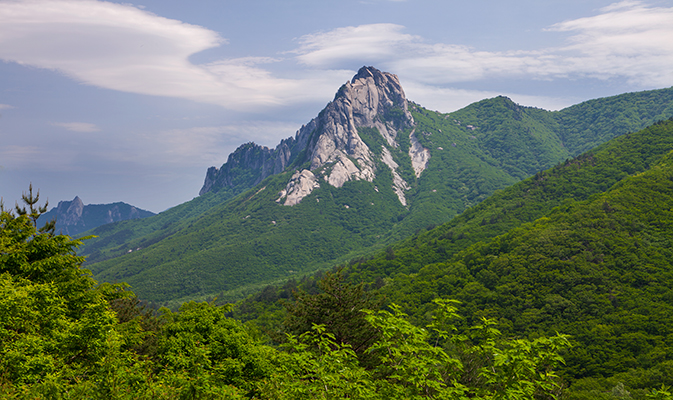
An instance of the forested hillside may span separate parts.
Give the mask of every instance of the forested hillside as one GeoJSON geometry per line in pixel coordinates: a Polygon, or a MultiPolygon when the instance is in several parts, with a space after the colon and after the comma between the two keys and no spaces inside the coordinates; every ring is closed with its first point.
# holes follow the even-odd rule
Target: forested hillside
{"type": "Polygon", "coordinates": [[[76,254],[77,240],[54,233],[53,226],[38,227],[40,209],[31,191],[24,197],[27,208],[0,213],[0,395],[6,398],[308,398],[578,399],[670,399],[673,382],[673,201],[673,119],[618,138],[503,190],[444,225],[419,233],[373,257],[353,260],[345,270],[281,287],[269,287],[236,306],[189,302],[176,311],[147,309],[124,285],[97,284],[81,266],[84,259],[76,254]],[[246,324],[231,318],[232,314],[247,319],[246,324]]]}
{"type": "MultiPolygon", "coordinates": [[[[242,170],[251,179],[233,180],[234,186],[208,191],[192,201],[145,220],[108,225],[91,232],[99,237],[87,241],[82,252],[97,279],[109,282],[129,282],[142,298],[174,307],[188,299],[207,299],[216,296],[230,300],[239,299],[271,282],[278,282],[368,254],[409,236],[450,220],[470,207],[474,207],[496,191],[578,154],[579,149],[644,126],[660,117],[673,115],[673,89],[666,89],[599,99],[556,112],[518,106],[505,96],[482,101],[450,114],[435,113],[411,102],[408,107],[414,125],[400,123],[395,142],[389,142],[378,128],[359,127],[356,136],[372,153],[371,169],[377,173],[373,180],[351,180],[338,187],[329,184],[327,177],[332,164],[314,171],[317,178],[309,194],[299,203],[290,207],[282,205],[282,193],[299,172],[310,167],[299,153],[284,172],[272,175],[244,193],[231,197],[262,177],[255,168],[270,169],[266,161],[277,163],[277,155],[268,149],[262,151],[253,145],[245,145],[220,170],[220,175],[242,170]],[[412,162],[410,149],[416,146],[429,154],[424,170],[412,162]],[[263,160],[255,159],[257,153],[264,154],[263,160]]],[[[401,105],[376,116],[382,121],[397,121],[407,115],[401,105]]],[[[317,124],[312,138],[322,132],[317,124]]],[[[213,184],[228,180],[220,176],[213,184]]]]}
{"type": "MultiPolygon", "coordinates": [[[[354,310],[373,338],[365,349],[356,353],[350,343],[340,340],[323,325],[316,325],[297,336],[288,332],[281,348],[269,346],[262,341],[258,332],[226,316],[231,308],[191,302],[183,305],[179,312],[146,310],[124,285],[96,284],[75,252],[80,242],[67,236],[54,234],[53,225],[37,226],[37,221],[43,211],[32,191],[23,196],[27,206],[8,211],[0,206],[0,397],[11,399],[297,399],[379,399],[402,398],[486,399],[499,398],[523,399],[546,398],[563,393],[563,385],[553,371],[563,360],[559,353],[570,345],[564,335],[534,339],[503,339],[489,319],[474,326],[474,334],[468,338],[453,333],[453,322],[458,316],[452,301],[436,300],[435,321],[424,329],[412,325],[401,311],[354,310]]],[[[668,392],[651,392],[659,399],[668,392]]],[[[342,288],[351,293],[358,293],[347,285],[342,288]]]]}
{"type": "MultiPolygon", "coordinates": [[[[433,316],[433,299],[440,297],[460,300],[457,310],[464,318],[456,324],[461,333],[483,317],[498,320],[498,328],[506,335],[534,337],[562,332],[570,335],[572,347],[565,355],[566,363],[561,369],[562,375],[570,385],[569,396],[577,399],[620,398],[609,394],[623,389],[635,395],[646,389],[673,384],[673,284],[673,120],[658,123],[642,131],[617,138],[598,148],[541,173],[500,192],[446,224],[408,239],[370,259],[353,260],[345,271],[350,280],[378,288],[378,296],[401,307],[417,325],[425,323],[433,316]]],[[[257,321],[273,331],[284,318],[283,307],[276,304],[279,297],[290,297],[287,286],[267,289],[239,304],[239,317],[259,316],[257,321]]],[[[299,287],[310,288],[311,279],[299,287]]]]}

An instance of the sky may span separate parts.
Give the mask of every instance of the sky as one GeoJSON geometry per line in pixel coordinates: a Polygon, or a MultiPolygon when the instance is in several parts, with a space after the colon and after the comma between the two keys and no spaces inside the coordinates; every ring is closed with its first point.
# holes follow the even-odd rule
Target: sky
{"type": "Polygon", "coordinates": [[[143,0],[139,3],[87,0],[0,0],[0,194],[6,207],[12,207],[31,183],[52,206],[79,196],[87,205],[122,201],[156,213],[197,197],[209,166],[220,167],[240,144],[252,141],[272,148],[312,119],[332,100],[337,89],[365,65],[398,75],[408,99],[434,111],[451,112],[483,99],[503,95],[522,105],[556,110],[593,98],[673,86],[673,0],[632,1],[568,0],[345,0],[333,1],[311,0],[143,0]]]}

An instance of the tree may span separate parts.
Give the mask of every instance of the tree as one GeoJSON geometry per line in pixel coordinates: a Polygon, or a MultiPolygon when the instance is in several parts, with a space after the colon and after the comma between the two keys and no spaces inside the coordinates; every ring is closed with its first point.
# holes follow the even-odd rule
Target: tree
{"type": "Polygon", "coordinates": [[[51,379],[66,382],[88,374],[98,368],[97,363],[121,342],[114,329],[116,322],[115,316],[108,308],[108,300],[123,295],[123,287],[119,285],[105,285],[97,286],[89,271],[80,267],[85,258],[76,256],[75,250],[81,242],[64,235],[54,235],[49,223],[38,230],[36,223],[38,217],[46,210],[46,206],[37,205],[39,195],[33,196],[31,187],[28,194],[24,193],[23,200],[29,208],[16,206],[16,214],[3,208],[0,214],[0,377],[17,386],[39,384],[51,379]]]}
{"type": "Polygon", "coordinates": [[[289,398],[304,399],[322,398],[327,399],[404,399],[513,400],[557,399],[562,389],[554,370],[563,360],[559,353],[570,346],[565,335],[533,339],[502,339],[492,320],[485,320],[472,328],[472,338],[458,334],[450,320],[457,317],[454,301],[435,299],[435,320],[425,328],[414,326],[396,304],[391,306],[391,311],[365,311],[367,319],[381,335],[366,351],[376,356],[378,362],[376,368],[368,369],[361,365],[350,345],[339,343],[324,325],[314,325],[311,330],[299,336],[289,335],[285,345],[290,351],[285,360],[271,379],[267,380],[261,390],[262,398],[275,399],[289,398]],[[463,362],[467,355],[478,359],[479,363],[473,372],[463,362]]]}
{"type": "Polygon", "coordinates": [[[378,333],[366,319],[363,310],[378,308],[380,302],[374,297],[374,293],[366,291],[363,284],[353,285],[346,281],[342,269],[335,272],[328,272],[318,283],[321,292],[313,296],[300,289],[294,292],[295,303],[286,302],[287,315],[284,324],[285,332],[296,335],[311,331],[314,325],[322,325],[328,333],[332,334],[336,343],[350,345],[353,351],[361,358],[366,356],[365,351],[378,337],[378,333]]]}

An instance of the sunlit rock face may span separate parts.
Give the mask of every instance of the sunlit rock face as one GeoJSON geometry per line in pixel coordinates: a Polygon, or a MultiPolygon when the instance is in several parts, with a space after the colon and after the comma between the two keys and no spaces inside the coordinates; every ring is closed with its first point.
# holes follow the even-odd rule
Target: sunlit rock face
{"type": "MultiPolygon", "coordinates": [[[[362,67],[353,78],[339,89],[334,98],[319,115],[299,130],[295,136],[284,140],[273,150],[250,143],[242,146],[229,156],[228,162],[219,169],[213,167],[209,169],[200,195],[223,186],[234,187],[238,184],[232,171],[247,171],[248,185],[253,185],[270,175],[279,173],[289,166],[299,167],[288,182],[285,189],[279,193],[278,203],[288,206],[296,205],[316,188],[320,187],[320,182],[339,188],[349,181],[363,180],[371,182],[376,178],[377,165],[385,165],[391,170],[394,179],[393,188],[403,206],[407,204],[404,193],[410,186],[397,172],[398,166],[390,152],[399,148],[398,141],[399,132],[414,125],[413,119],[408,109],[408,103],[397,76],[369,67],[362,67]],[[374,128],[386,143],[381,152],[370,149],[357,132],[359,128],[374,128]]],[[[409,152],[415,173],[418,178],[427,165],[430,153],[412,136],[409,152]]]]}
{"type": "Polygon", "coordinates": [[[420,178],[423,171],[427,168],[430,157],[430,153],[429,149],[423,148],[418,140],[415,135],[415,130],[410,133],[410,141],[411,145],[409,151],[409,155],[411,159],[416,178],[420,178]]]}
{"type": "MultiPolygon", "coordinates": [[[[361,180],[372,182],[376,175],[375,155],[358,134],[358,128],[376,128],[390,147],[398,147],[397,135],[400,130],[413,124],[413,119],[409,112],[406,98],[396,75],[379,71],[372,67],[363,67],[353,79],[342,86],[331,103],[309,124],[299,131],[298,137],[309,137],[306,156],[310,160],[309,169],[313,171],[320,170],[325,181],[335,187],[341,187],[346,181],[361,180]]],[[[403,192],[409,186],[396,172],[389,153],[387,159],[384,149],[383,162],[390,167],[396,179],[395,190],[402,203],[406,205],[403,192]]],[[[288,188],[295,183],[291,180],[288,184],[288,188]]],[[[285,205],[290,205],[286,200],[285,205]]]]}

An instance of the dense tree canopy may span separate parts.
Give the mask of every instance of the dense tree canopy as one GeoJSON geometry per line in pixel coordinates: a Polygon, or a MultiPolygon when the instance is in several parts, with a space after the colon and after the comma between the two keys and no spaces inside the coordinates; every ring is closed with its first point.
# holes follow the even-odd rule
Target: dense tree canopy
{"type": "Polygon", "coordinates": [[[532,340],[501,340],[492,320],[481,320],[471,338],[456,333],[452,320],[458,317],[453,302],[438,300],[432,323],[425,328],[413,326],[396,305],[388,311],[364,309],[375,305],[361,287],[344,283],[339,274],[328,274],[320,284],[325,295],[298,295],[304,306],[295,306],[287,318],[314,316],[309,309],[336,309],[303,333],[298,323],[291,328],[300,334],[288,333],[281,349],[264,344],[243,324],[226,316],[232,307],[192,302],[184,304],[177,313],[163,308],[158,314],[146,311],[123,285],[98,285],[81,265],[83,259],[75,254],[80,241],[37,228],[29,212],[16,215],[3,209],[0,218],[0,394],[5,398],[149,398],[212,398],[309,399],[374,398],[519,399],[550,398],[559,393],[563,385],[552,370],[562,359],[558,353],[569,345],[566,337],[560,335],[532,340]],[[351,326],[344,318],[356,319],[364,323],[375,337],[363,351],[370,355],[369,364],[362,364],[352,346],[358,341],[337,325],[351,326]],[[327,327],[341,335],[339,341],[327,327]]]}

